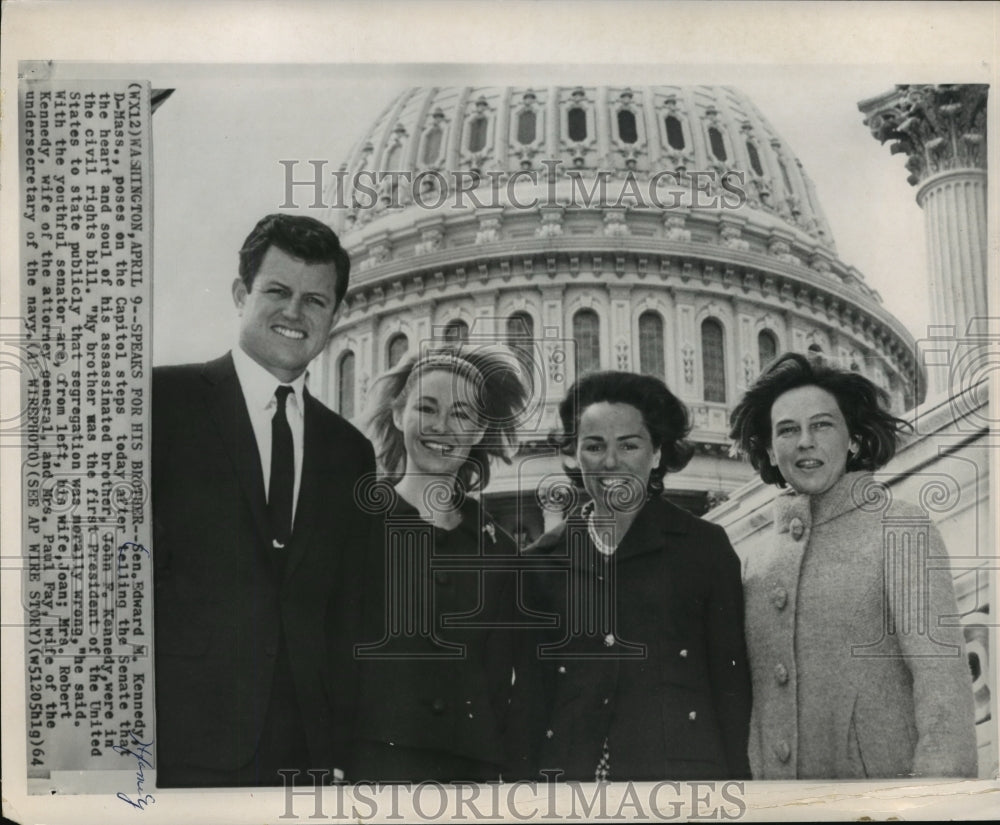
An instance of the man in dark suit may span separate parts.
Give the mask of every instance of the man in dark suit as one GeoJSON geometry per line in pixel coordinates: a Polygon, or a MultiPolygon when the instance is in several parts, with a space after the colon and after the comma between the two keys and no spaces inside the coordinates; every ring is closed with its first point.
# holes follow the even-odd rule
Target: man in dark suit
{"type": "Polygon", "coordinates": [[[351,555],[367,545],[371,520],[354,503],[355,482],[374,470],[373,447],[355,428],[310,396],[305,386],[306,367],[325,347],[348,285],[349,259],[330,227],[308,217],[274,214],[262,219],[244,242],[232,295],[241,316],[238,346],[214,362],[154,369],[152,404],[152,490],[154,525],[157,785],[164,787],[282,785],[278,769],[327,769],[332,777],[345,762],[356,688],[352,652],[360,592],[351,555]]]}

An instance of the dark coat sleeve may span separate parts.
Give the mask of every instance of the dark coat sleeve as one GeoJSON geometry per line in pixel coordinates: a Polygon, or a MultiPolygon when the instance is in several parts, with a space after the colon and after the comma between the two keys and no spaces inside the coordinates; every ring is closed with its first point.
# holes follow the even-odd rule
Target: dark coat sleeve
{"type": "Polygon", "coordinates": [[[731,777],[749,779],[751,775],[747,752],[751,707],[751,681],[744,635],[744,609],[740,562],[722,527],[705,525],[711,529],[710,542],[706,542],[706,552],[710,552],[714,569],[714,584],[706,612],[708,659],[713,699],[731,777]]]}
{"type": "Polygon", "coordinates": [[[363,486],[368,478],[374,478],[376,470],[373,446],[352,429],[346,433],[351,442],[353,458],[351,471],[352,493],[349,499],[330,503],[330,507],[339,511],[354,524],[353,535],[364,537],[346,547],[338,537],[335,518],[330,540],[332,546],[346,557],[340,567],[326,615],[327,660],[325,669],[325,682],[334,721],[331,737],[332,765],[346,772],[351,758],[351,742],[359,701],[359,673],[354,648],[363,635],[362,626],[365,590],[363,585],[362,562],[357,556],[362,555],[371,547],[372,537],[379,532],[379,521],[370,511],[360,504],[363,486]]]}
{"type": "Polygon", "coordinates": [[[552,709],[554,690],[551,667],[546,667],[538,656],[539,647],[547,642],[556,642],[562,630],[558,627],[548,628],[541,626],[545,615],[560,620],[551,596],[552,574],[532,569],[532,561],[542,560],[557,547],[563,533],[559,528],[539,539],[519,555],[522,561],[520,576],[521,601],[516,605],[521,622],[530,615],[537,624],[521,626],[514,636],[514,666],[515,676],[505,732],[506,759],[504,781],[533,780],[539,778],[540,762],[540,747],[552,709]]]}

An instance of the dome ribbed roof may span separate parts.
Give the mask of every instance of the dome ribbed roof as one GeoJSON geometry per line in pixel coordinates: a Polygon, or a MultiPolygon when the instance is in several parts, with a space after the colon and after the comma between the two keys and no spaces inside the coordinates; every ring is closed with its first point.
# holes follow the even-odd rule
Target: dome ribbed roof
{"type": "Polygon", "coordinates": [[[563,202],[591,193],[595,179],[607,180],[607,197],[633,207],[693,206],[711,210],[711,198],[725,197],[724,211],[737,212],[756,225],[788,228],[833,252],[835,244],[812,183],[792,151],[746,95],[728,86],[580,87],[515,86],[511,87],[427,87],[408,89],[390,103],[357,144],[341,170],[347,172],[327,202],[347,207],[331,210],[331,223],[343,232],[356,229],[412,205],[431,189],[464,190],[461,203],[445,198],[446,206],[475,209],[477,204],[516,206],[525,202],[525,190],[563,202]]]}

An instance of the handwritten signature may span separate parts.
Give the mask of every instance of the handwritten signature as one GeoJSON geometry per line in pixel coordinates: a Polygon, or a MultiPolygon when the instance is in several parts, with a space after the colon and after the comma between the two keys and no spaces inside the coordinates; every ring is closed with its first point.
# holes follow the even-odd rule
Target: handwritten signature
{"type": "Polygon", "coordinates": [[[124,542],[118,549],[118,570],[120,571],[124,560],[123,559],[124,554],[130,550],[143,552],[149,558],[149,550],[142,545],[134,542],[124,542]]]}
{"type": "Polygon", "coordinates": [[[145,780],[144,772],[145,768],[153,769],[150,750],[153,745],[154,739],[147,743],[140,740],[133,731],[129,731],[132,740],[130,748],[116,745],[112,748],[118,755],[135,757],[137,763],[136,776],[136,787],[137,799],[133,800],[123,792],[117,792],[117,798],[139,810],[144,810],[147,805],[155,803],[155,799],[151,793],[142,793],[145,780]]]}

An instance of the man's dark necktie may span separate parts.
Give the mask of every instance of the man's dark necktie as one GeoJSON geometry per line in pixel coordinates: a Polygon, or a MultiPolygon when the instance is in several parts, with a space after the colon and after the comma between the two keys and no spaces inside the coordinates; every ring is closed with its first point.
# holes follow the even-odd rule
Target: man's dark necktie
{"type": "Polygon", "coordinates": [[[291,535],[295,473],[294,464],[294,450],[291,430],[286,413],[286,399],[292,391],[291,387],[282,385],[277,387],[275,394],[276,400],[276,410],[272,419],[271,463],[268,499],[268,508],[274,548],[281,549],[286,545],[291,535]]]}

